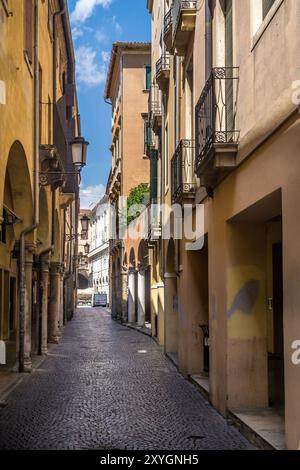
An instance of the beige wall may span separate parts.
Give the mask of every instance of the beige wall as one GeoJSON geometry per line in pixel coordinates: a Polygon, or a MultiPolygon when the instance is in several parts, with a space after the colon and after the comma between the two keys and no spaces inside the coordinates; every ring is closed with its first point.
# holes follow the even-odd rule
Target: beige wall
{"type": "Polygon", "coordinates": [[[143,182],[149,181],[149,160],[144,158],[144,120],[142,114],[148,112],[148,101],[149,93],[145,90],[146,86],[146,65],[150,65],[150,55],[130,54],[123,56],[123,80],[122,103],[122,143],[122,195],[128,195],[131,189],[143,182]]]}
{"type": "MultiPolygon", "coordinates": [[[[300,378],[299,369],[291,362],[291,343],[300,337],[300,324],[298,320],[299,290],[299,274],[297,228],[298,221],[297,210],[299,178],[299,122],[296,105],[292,101],[292,82],[298,78],[299,4],[296,0],[277,1],[278,8],[268,24],[263,25],[260,38],[253,36],[253,1],[233,1],[234,65],[239,67],[239,86],[236,127],[241,133],[236,169],[215,189],[213,199],[207,198],[200,187],[194,200],[205,204],[205,230],[208,240],[208,267],[201,263],[201,254],[188,255],[181,247],[181,266],[175,277],[170,275],[168,252],[169,241],[164,242],[166,352],[179,352],[179,368],[183,374],[201,373],[202,363],[200,344],[202,340],[198,326],[209,309],[210,345],[210,399],[219,411],[226,416],[227,409],[257,407],[266,407],[268,403],[268,352],[270,348],[272,326],[267,301],[271,291],[270,262],[270,248],[273,240],[280,241],[278,229],[271,220],[282,213],[282,238],[283,248],[285,384],[286,439],[288,449],[298,449],[300,441],[300,416],[299,401],[296,396],[300,378]],[[178,313],[174,307],[174,299],[178,294],[178,313]],[[209,308],[205,304],[207,293],[208,286],[209,308]]],[[[200,2],[195,30],[182,61],[182,77],[192,53],[194,62],[194,105],[198,101],[205,84],[205,19],[204,2],[200,2]]],[[[214,3],[213,37],[214,41],[213,66],[224,66],[224,21],[218,0],[214,3]]],[[[172,61],[169,85],[165,98],[167,103],[166,118],[169,128],[169,175],[171,170],[170,163],[174,150],[174,63],[172,61]]],[[[185,90],[182,81],[179,85],[181,91],[180,138],[186,138],[185,118],[186,108],[185,90]]],[[[157,47],[155,32],[160,27],[155,23],[152,27],[153,43],[157,47]]],[[[170,188],[165,188],[165,203],[170,203],[170,188]]],[[[160,2],[156,1],[153,10],[153,21],[157,22],[156,12],[160,2]]]]}

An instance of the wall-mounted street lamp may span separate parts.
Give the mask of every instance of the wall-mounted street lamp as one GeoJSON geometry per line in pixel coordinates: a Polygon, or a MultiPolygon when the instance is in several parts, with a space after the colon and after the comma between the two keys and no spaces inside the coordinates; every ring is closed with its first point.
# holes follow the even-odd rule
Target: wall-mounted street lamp
{"type": "Polygon", "coordinates": [[[86,165],[87,153],[87,148],[89,144],[83,137],[77,137],[69,144],[71,145],[72,153],[73,164],[75,168],[79,171],[86,165]]]}
{"type": "Polygon", "coordinates": [[[80,221],[81,221],[82,232],[84,232],[86,234],[88,231],[89,220],[90,220],[88,216],[87,215],[83,215],[85,216],[81,217],[80,221]]]}
{"type": "Polygon", "coordinates": [[[82,169],[86,165],[87,153],[87,148],[89,144],[83,137],[76,137],[70,144],[74,169],[74,171],[64,171],[62,160],[62,156],[58,154],[56,147],[52,145],[45,145],[41,146],[41,152],[42,170],[40,173],[40,185],[43,186],[52,185],[50,186],[58,187],[63,185],[68,175],[79,175],[82,169]]]}

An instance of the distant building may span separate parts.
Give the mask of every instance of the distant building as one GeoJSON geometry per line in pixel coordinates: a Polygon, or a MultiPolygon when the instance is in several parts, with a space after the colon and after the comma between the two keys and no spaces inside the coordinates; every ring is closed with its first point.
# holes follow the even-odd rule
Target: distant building
{"type": "MultiPolygon", "coordinates": [[[[112,211],[118,214],[120,207],[120,198],[129,195],[131,191],[138,191],[141,184],[148,184],[150,173],[150,164],[149,159],[145,152],[145,134],[147,130],[148,114],[148,103],[151,84],[151,45],[147,43],[114,43],[112,50],[104,97],[112,103],[112,167],[107,186],[107,192],[110,202],[112,211]]],[[[125,241],[120,234],[121,228],[120,217],[116,217],[116,236],[110,236],[110,256],[111,302],[112,317],[124,322],[144,324],[150,322],[150,302],[146,305],[144,292],[148,291],[150,267],[149,269],[148,251],[144,240],[125,241]],[[128,314],[127,299],[128,289],[130,289],[131,308],[128,314]],[[127,282],[130,273],[130,283],[127,282]]]]}
{"type": "Polygon", "coordinates": [[[90,224],[91,210],[87,209],[80,209],[79,225],[79,229],[78,252],[78,289],[81,291],[88,289],[90,287],[89,274],[88,259],[88,255],[90,248],[91,241],[90,224]]]}
{"type": "Polygon", "coordinates": [[[90,235],[90,249],[88,257],[89,265],[89,274],[90,286],[93,290],[94,293],[106,294],[109,300],[109,217],[108,196],[104,196],[96,205],[92,210],[90,214],[90,225],[89,229],[90,235]]]}

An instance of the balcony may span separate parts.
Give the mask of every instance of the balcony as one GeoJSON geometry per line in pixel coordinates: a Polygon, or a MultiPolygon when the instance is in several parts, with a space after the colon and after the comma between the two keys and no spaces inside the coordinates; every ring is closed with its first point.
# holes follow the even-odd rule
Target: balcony
{"type": "Polygon", "coordinates": [[[157,62],[156,65],[156,81],[158,85],[158,86],[161,90],[165,90],[167,87],[169,81],[170,73],[170,57],[169,53],[164,53],[157,62]]]}
{"type": "Polygon", "coordinates": [[[173,4],[172,13],[172,47],[177,55],[184,55],[187,45],[189,42],[192,33],[195,29],[196,18],[197,10],[197,0],[174,0],[173,4]]]}
{"type": "Polygon", "coordinates": [[[111,200],[115,200],[119,197],[121,189],[121,160],[122,159],[118,158],[112,171],[110,177],[109,188],[109,192],[111,200]]]}
{"type": "Polygon", "coordinates": [[[163,35],[164,41],[166,48],[167,51],[170,52],[172,51],[172,8],[165,14],[164,21],[164,26],[163,35]]]}
{"type": "Polygon", "coordinates": [[[239,67],[225,67],[223,68],[214,68],[203,90],[196,108],[196,172],[200,180],[201,186],[213,188],[235,167],[240,133],[236,128],[236,114],[238,97],[239,67]]]}
{"type": "Polygon", "coordinates": [[[197,185],[194,171],[195,159],[195,142],[192,140],[181,140],[176,150],[171,162],[171,181],[172,203],[182,203],[186,199],[193,198],[195,195],[197,185]]]}
{"type": "Polygon", "coordinates": [[[160,91],[157,84],[152,84],[149,99],[149,107],[150,125],[153,130],[156,134],[159,133],[161,127],[162,119],[161,98],[160,91]]]}

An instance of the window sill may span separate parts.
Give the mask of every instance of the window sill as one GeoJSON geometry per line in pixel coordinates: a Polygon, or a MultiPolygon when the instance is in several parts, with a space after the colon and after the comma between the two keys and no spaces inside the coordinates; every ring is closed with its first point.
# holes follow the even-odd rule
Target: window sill
{"type": "Polygon", "coordinates": [[[276,0],[276,1],[268,13],[266,17],[263,21],[261,25],[258,30],[253,37],[252,43],[251,52],[253,51],[271,22],[273,18],[282,4],[284,0],[276,0]]]}
{"type": "Polygon", "coordinates": [[[24,50],[24,59],[28,68],[30,74],[33,79],[33,70],[32,65],[29,60],[28,56],[27,51],[24,50]]]}

